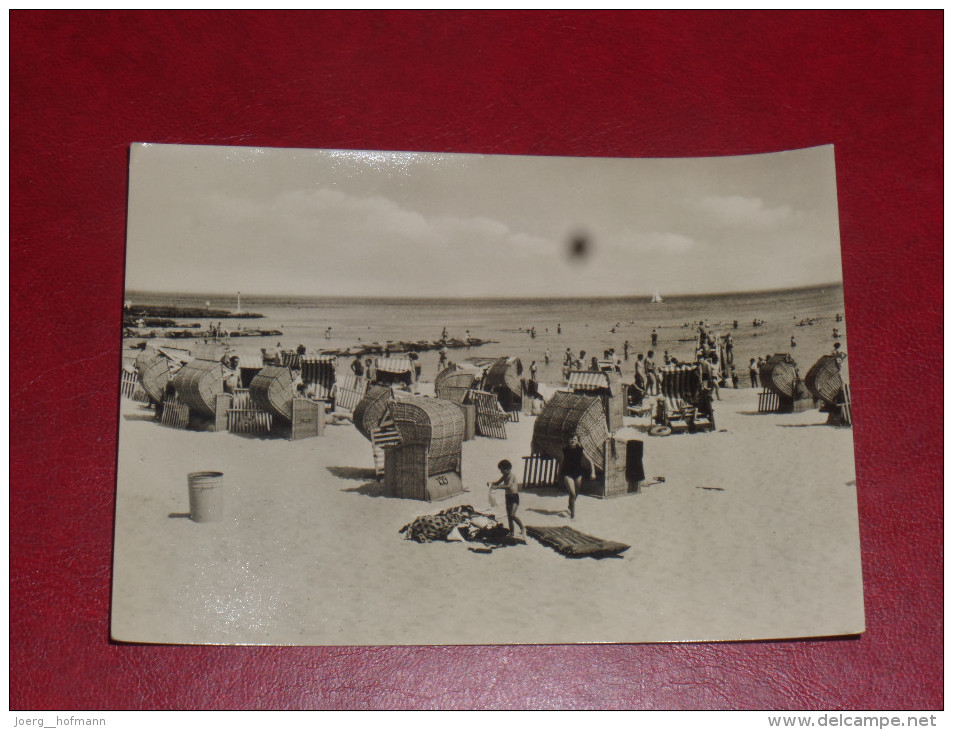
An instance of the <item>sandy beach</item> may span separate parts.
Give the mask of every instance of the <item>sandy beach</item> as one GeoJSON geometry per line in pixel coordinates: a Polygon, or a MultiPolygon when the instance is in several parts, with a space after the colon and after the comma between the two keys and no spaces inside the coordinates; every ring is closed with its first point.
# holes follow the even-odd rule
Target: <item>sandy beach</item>
{"type": "MultiPolygon", "coordinates": [[[[568,521],[566,494],[523,492],[520,514],[526,525],[566,525],[632,546],[620,559],[568,559],[535,541],[482,554],[470,551],[468,542],[419,544],[404,540],[397,531],[416,516],[464,503],[506,519],[503,507],[489,508],[485,483],[498,477],[497,461],[510,458],[521,477],[522,458],[530,453],[534,416],[507,425],[507,440],[479,437],[463,444],[464,494],[436,503],[387,498],[374,478],[371,447],[352,424],[328,425],[324,437],[298,441],[171,429],[154,422],[152,410],[127,399],[121,400],[112,625],[115,640],[163,643],[276,644],[493,644],[765,639],[857,633],[863,630],[862,590],[851,430],[825,425],[826,415],[815,410],[794,414],[757,414],[757,389],[723,389],[716,410],[719,431],[644,438],[647,483],[662,475],[665,482],[644,487],[640,493],[607,499],[580,496],[575,521],[568,521]],[[224,471],[225,520],[201,525],[189,519],[187,473],[200,470],[224,471]]],[[[632,418],[625,424],[643,429],[649,422],[632,418]]]]}

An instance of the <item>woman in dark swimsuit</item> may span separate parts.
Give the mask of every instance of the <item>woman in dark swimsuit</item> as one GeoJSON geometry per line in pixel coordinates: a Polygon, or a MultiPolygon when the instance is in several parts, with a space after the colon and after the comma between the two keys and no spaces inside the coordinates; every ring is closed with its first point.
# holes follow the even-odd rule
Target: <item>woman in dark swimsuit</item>
{"type": "Polygon", "coordinates": [[[581,487],[583,477],[585,473],[583,462],[588,464],[591,477],[595,478],[594,469],[589,461],[585,456],[584,451],[577,436],[573,435],[570,440],[569,445],[563,448],[563,461],[562,465],[563,479],[569,494],[569,501],[568,506],[570,518],[575,518],[575,503],[578,492],[581,487]]]}

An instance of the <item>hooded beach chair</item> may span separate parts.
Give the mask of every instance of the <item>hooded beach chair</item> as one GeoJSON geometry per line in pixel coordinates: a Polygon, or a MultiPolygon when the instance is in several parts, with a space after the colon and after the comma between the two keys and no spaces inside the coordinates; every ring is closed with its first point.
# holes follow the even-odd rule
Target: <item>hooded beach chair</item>
{"type": "Polygon", "coordinates": [[[661,394],[658,398],[654,419],[657,425],[672,427],[674,422],[684,422],[690,432],[694,432],[699,420],[707,421],[708,430],[714,430],[715,426],[711,393],[702,386],[700,369],[697,365],[670,365],[659,368],[661,383],[661,394]]]}

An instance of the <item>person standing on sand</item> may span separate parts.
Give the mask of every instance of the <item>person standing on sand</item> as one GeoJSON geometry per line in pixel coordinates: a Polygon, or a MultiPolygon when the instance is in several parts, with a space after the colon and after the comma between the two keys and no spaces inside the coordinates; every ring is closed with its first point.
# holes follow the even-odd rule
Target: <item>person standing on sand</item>
{"type": "Polygon", "coordinates": [[[519,504],[519,484],[512,470],[512,463],[505,459],[497,464],[502,476],[496,482],[488,483],[491,492],[496,489],[506,490],[505,500],[510,536],[516,538],[515,526],[519,525],[522,539],[525,540],[526,532],[525,527],[522,522],[516,515],[519,504]]]}
{"type": "Polygon", "coordinates": [[[752,388],[757,388],[759,384],[758,372],[758,368],[755,359],[751,357],[749,364],[749,375],[752,388]]]}
{"type": "Polygon", "coordinates": [[[551,352],[549,348],[547,348],[544,353],[544,363],[549,366],[551,359],[551,352]]]}
{"type": "Polygon", "coordinates": [[[644,357],[642,353],[638,353],[635,365],[635,385],[640,391],[645,392],[646,388],[644,372],[644,357]]]}
{"type": "Polygon", "coordinates": [[[584,462],[588,464],[591,479],[595,479],[595,469],[591,462],[587,459],[578,437],[575,433],[570,439],[569,443],[563,450],[562,472],[564,483],[569,494],[568,510],[571,519],[575,519],[575,505],[577,496],[582,484],[582,480],[585,473],[584,462]]]}
{"type": "Polygon", "coordinates": [[[647,354],[645,361],[646,393],[650,395],[659,395],[659,389],[656,371],[656,366],[654,360],[654,351],[650,350],[647,354]]]}
{"type": "Polygon", "coordinates": [[[655,346],[658,344],[658,335],[657,330],[653,329],[651,336],[652,345],[655,346]]]}
{"type": "Polygon", "coordinates": [[[629,359],[629,355],[631,346],[628,340],[626,340],[623,346],[624,354],[624,358],[627,362],[629,359]]]}
{"type": "Polygon", "coordinates": [[[709,388],[719,401],[720,399],[718,382],[713,363],[709,358],[703,356],[698,359],[699,368],[702,378],[703,387],[709,388]]]}

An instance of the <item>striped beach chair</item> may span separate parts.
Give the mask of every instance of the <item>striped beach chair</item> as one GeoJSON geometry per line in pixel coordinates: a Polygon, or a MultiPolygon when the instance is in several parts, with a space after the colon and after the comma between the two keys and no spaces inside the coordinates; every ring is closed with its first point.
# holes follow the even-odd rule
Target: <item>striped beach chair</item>
{"type": "Polygon", "coordinates": [[[302,355],[295,351],[285,350],[280,352],[281,364],[284,367],[294,370],[298,370],[302,369],[302,355]]]}
{"type": "Polygon", "coordinates": [[[714,415],[710,394],[703,391],[701,375],[697,365],[669,365],[658,369],[660,378],[661,396],[665,408],[663,415],[656,411],[656,421],[659,425],[672,426],[672,422],[680,421],[685,423],[689,431],[694,431],[698,420],[707,420],[709,429],[714,430],[714,415]]]}
{"type": "Polygon", "coordinates": [[[336,378],[335,371],[336,357],[332,355],[313,356],[299,357],[299,364],[302,382],[311,387],[314,394],[314,398],[328,401],[332,400],[336,378]]]}

